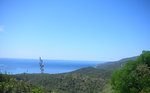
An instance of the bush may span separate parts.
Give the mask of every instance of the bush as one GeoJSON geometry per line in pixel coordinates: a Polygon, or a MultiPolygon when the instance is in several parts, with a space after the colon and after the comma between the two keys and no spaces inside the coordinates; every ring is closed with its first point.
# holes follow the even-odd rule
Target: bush
{"type": "Polygon", "coordinates": [[[150,51],[143,51],[141,55],[135,60],[131,60],[126,62],[125,67],[114,72],[111,78],[110,83],[111,84],[113,89],[114,89],[116,93],[136,93],[143,92],[145,93],[150,92],[150,51]]]}

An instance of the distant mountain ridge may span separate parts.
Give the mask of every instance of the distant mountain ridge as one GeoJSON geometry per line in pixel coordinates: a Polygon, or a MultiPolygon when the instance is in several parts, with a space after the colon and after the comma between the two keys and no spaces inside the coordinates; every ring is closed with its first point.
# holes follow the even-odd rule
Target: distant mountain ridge
{"type": "Polygon", "coordinates": [[[126,61],[131,60],[137,60],[135,59],[139,56],[136,56],[132,57],[124,58],[118,61],[107,62],[100,64],[97,65],[96,68],[101,69],[110,70],[114,71],[119,68],[122,68],[125,64],[126,61]]]}

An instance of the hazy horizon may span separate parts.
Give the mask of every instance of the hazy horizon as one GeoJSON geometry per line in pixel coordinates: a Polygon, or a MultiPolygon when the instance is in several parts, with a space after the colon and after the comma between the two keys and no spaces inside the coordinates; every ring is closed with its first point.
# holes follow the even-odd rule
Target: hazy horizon
{"type": "MultiPolygon", "coordinates": [[[[95,67],[96,65],[104,63],[105,62],[99,61],[85,61],[81,60],[83,61],[71,60],[54,60],[42,59],[43,61],[44,69],[44,73],[54,74],[59,73],[64,73],[74,71],[78,69],[89,67],[95,67]]],[[[18,74],[26,72],[29,73],[40,73],[40,71],[39,60],[37,59],[22,59],[6,58],[0,58],[0,72],[4,72],[2,73],[8,72],[14,74],[18,74]]]]}
{"type": "Polygon", "coordinates": [[[143,50],[150,50],[149,38],[150,34],[150,1],[146,0],[93,0],[56,0],[58,1],[50,0],[39,1],[35,0],[11,0],[13,1],[5,0],[0,0],[0,58],[29,58],[38,59],[40,55],[44,59],[69,60],[78,60],[101,61],[114,61],[119,60],[123,58],[136,56],[141,54],[143,50]]]}
{"type": "MultiPolygon", "coordinates": [[[[125,58],[130,58],[130,57],[126,57],[115,60],[85,60],[84,59],[82,60],[83,59],[79,60],[74,59],[76,60],[73,60],[69,59],[71,60],[67,59],[50,59],[42,57],[41,56],[42,60],[58,60],[62,61],[60,60],[65,61],[65,60],[68,61],[89,61],[102,62],[107,62],[118,61],[125,58]]],[[[0,57],[0,59],[28,59],[39,60],[39,56],[38,58],[19,58],[15,57],[17,58],[13,57],[0,57]]],[[[135,57],[136,56],[131,56],[131,57],[135,57]]],[[[135,55],[138,56],[140,55],[135,55]]]]}

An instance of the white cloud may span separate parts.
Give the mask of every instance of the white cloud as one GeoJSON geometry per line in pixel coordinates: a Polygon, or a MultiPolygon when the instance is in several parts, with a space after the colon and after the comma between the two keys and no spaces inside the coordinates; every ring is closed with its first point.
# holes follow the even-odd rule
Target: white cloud
{"type": "Polygon", "coordinates": [[[4,30],[4,26],[0,26],[0,32],[3,32],[4,30]]]}

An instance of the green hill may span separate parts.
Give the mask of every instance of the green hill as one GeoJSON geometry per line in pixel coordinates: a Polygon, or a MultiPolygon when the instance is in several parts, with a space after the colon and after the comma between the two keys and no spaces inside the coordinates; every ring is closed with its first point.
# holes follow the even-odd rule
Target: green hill
{"type": "Polygon", "coordinates": [[[27,74],[25,77],[23,74],[19,74],[14,76],[17,80],[27,80],[29,82],[33,83],[33,84],[41,86],[41,84],[44,88],[45,92],[49,92],[54,91],[60,93],[97,93],[102,90],[105,85],[106,84],[107,84],[110,77],[112,73],[113,72],[109,71],[98,69],[91,67],[87,67],[89,68],[85,68],[74,71],[69,73],[57,74],[27,74]]]}
{"type": "Polygon", "coordinates": [[[131,60],[136,60],[138,56],[136,56],[134,57],[124,58],[118,61],[108,62],[106,62],[102,64],[98,64],[96,67],[96,68],[101,69],[109,70],[114,71],[119,68],[125,67],[124,66],[126,61],[131,60]]]}

